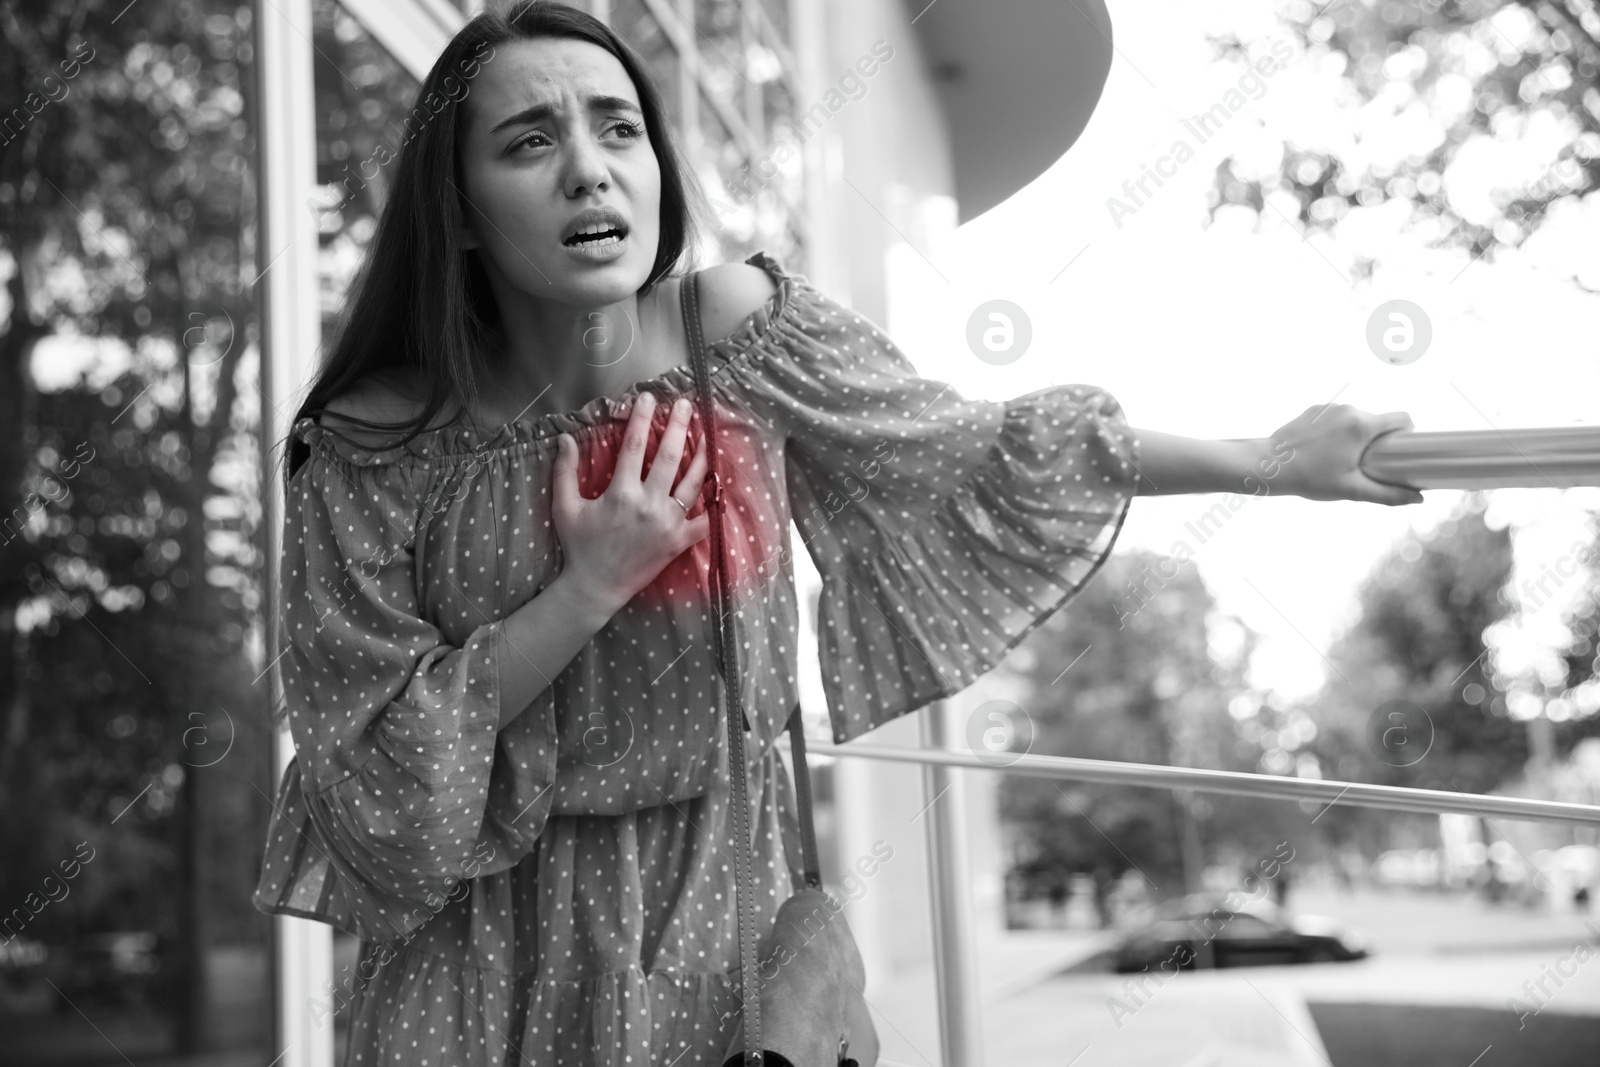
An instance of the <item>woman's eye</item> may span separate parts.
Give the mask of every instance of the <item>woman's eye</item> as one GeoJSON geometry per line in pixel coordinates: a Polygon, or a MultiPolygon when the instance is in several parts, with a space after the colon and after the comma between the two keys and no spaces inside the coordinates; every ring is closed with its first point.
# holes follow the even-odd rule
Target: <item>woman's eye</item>
{"type": "MultiPolygon", "coordinates": [[[[612,127],[613,131],[622,133],[624,139],[635,139],[643,137],[645,132],[643,126],[634,122],[623,120],[612,127]]],[[[527,133],[514,140],[507,148],[508,153],[530,143],[534,137],[548,139],[542,131],[534,130],[527,133]]]]}
{"type": "Polygon", "coordinates": [[[544,137],[545,135],[540,131],[534,130],[516,139],[507,148],[507,152],[517,149],[530,141],[533,137],[544,137]]]}

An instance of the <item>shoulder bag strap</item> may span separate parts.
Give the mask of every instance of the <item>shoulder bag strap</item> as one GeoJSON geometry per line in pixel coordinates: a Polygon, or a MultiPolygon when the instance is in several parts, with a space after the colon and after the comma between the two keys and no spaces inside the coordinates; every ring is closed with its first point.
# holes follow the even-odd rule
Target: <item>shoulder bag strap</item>
{"type": "Polygon", "coordinates": [[[717,620],[716,635],[718,663],[727,696],[728,759],[730,783],[730,818],[735,839],[734,860],[740,953],[740,998],[744,1021],[745,1063],[758,1067],[763,1063],[760,1035],[760,1004],[756,971],[758,940],[755,928],[751,846],[743,732],[749,725],[743,710],[736,660],[731,663],[726,650],[733,646],[731,595],[722,558],[721,487],[717,447],[718,437],[698,309],[698,270],[681,280],[680,293],[685,329],[691,351],[703,436],[702,448],[707,449],[711,551],[717,579],[712,588],[713,605],[717,620]]]}
{"type": "MultiPolygon", "coordinates": [[[[737,655],[728,653],[737,647],[731,607],[733,598],[723,550],[722,495],[717,426],[698,304],[699,270],[682,279],[680,293],[684,325],[690,349],[704,440],[708,453],[709,513],[711,517],[711,552],[716,574],[713,605],[717,617],[716,638],[718,665],[728,697],[728,734],[731,816],[736,839],[735,868],[741,963],[741,1001],[744,1014],[746,1063],[759,1066],[762,1062],[759,995],[751,995],[757,990],[756,971],[758,947],[754,919],[755,893],[743,733],[751,727],[743,706],[737,655]]],[[[796,703],[787,721],[794,767],[805,883],[810,888],[821,888],[821,882],[800,708],[796,703]]]]}

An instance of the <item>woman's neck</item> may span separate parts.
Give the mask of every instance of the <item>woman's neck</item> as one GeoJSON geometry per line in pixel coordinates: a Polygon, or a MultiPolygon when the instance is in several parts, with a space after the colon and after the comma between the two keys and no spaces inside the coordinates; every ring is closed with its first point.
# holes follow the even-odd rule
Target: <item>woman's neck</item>
{"type": "Polygon", "coordinates": [[[546,301],[519,301],[500,305],[504,348],[491,355],[480,389],[478,420],[489,429],[513,420],[578,410],[597,397],[623,393],[630,385],[656,376],[681,363],[672,340],[672,323],[659,314],[661,296],[670,285],[664,281],[643,298],[633,295],[614,304],[588,309],[546,301]]]}

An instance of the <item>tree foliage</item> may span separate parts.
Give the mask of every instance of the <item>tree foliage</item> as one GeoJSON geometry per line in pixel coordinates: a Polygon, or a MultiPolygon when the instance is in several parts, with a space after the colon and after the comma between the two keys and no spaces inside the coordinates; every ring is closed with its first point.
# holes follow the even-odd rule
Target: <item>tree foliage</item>
{"type": "MultiPolygon", "coordinates": [[[[1561,613],[1566,636],[1558,650],[1559,675],[1543,681],[1537,696],[1545,701],[1544,712],[1553,722],[1554,755],[1563,756],[1585,738],[1600,736],[1600,566],[1600,515],[1589,515],[1587,558],[1571,577],[1582,583],[1578,595],[1561,613]]],[[[1557,589],[1568,576],[1562,573],[1572,561],[1557,559],[1536,578],[1529,577],[1530,596],[1535,596],[1554,585],[1557,589]]]]}
{"type": "Polygon", "coordinates": [[[28,934],[67,949],[92,931],[153,930],[163,938],[164,999],[181,1046],[191,1045],[199,1026],[199,954],[206,943],[259,943],[265,928],[248,904],[267,801],[255,791],[266,778],[265,692],[257,682],[261,656],[256,362],[251,7],[219,0],[140,5],[19,0],[0,9],[0,99],[14,106],[0,118],[0,266],[8,297],[0,307],[0,515],[0,623],[9,651],[0,661],[5,726],[0,746],[0,801],[11,814],[0,833],[0,893],[15,903],[84,839],[98,851],[62,903],[40,913],[28,934]]]}
{"type": "MultiPolygon", "coordinates": [[[[1512,569],[1510,529],[1492,529],[1485,523],[1483,496],[1474,493],[1457,513],[1430,532],[1403,541],[1377,564],[1358,592],[1359,616],[1330,651],[1331,670],[1311,712],[1319,728],[1318,756],[1340,779],[1478,793],[1490,792],[1521,772],[1528,756],[1527,729],[1508,712],[1504,683],[1490,662],[1485,632],[1512,613],[1504,591],[1512,569]]],[[[1384,814],[1337,807],[1327,814],[1330,827],[1391,818],[1384,814]]]]}
{"type": "MultiPolygon", "coordinates": [[[[1322,122],[1286,132],[1276,160],[1263,167],[1236,155],[1223,160],[1217,171],[1211,211],[1235,204],[1293,219],[1309,231],[1335,231],[1351,213],[1399,205],[1411,227],[1434,245],[1467,248],[1473,260],[1498,247],[1519,245],[1548,218],[1553,203],[1589,193],[1600,183],[1600,14],[1592,0],[1341,0],[1326,5],[1299,0],[1287,8],[1287,20],[1316,68],[1336,72],[1347,127],[1322,122]],[[1469,173],[1473,168],[1501,175],[1486,191],[1469,173]],[[1502,153],[1513,144],[1520,150],[1519,167],[1503,169],[1502,153]]],[[[1240,55],[1244,46],[1234,37],[1214,41],[1221,55],[1240,55]]],[[[1358,264],[1358,273],[1371,270],[1371,261],[1358,264]]]]}
{"type": "MultiPolygon", "coordinates": [[[[1248,640],[1227,657],[1213,657],[1211,645],[1215,608],[1194,567],[1177,567],[1146,551],[1113,555],[1092,582],[1017,649],[1008,665],[1026,684],[1018,703],[1033,727],[1033,753],[1122,761],[1245,769],[1255,761],[1239,756],[1226,706],[1241,687],[1248,640]]],[[[1186,799],[1165,790],[1069,783],[1021,775],[1006,775],[1000,791],[1002,813],[1017,839],[1018,872],[1039,884],[1057,881],[1072,872],[1139,870],[1161,894],[1178,893],[1198,871],[1185,871],[1186,799]]],[[[1192,829],[1208,849],[1244,828],[1212,825],[1192,829]]]]}

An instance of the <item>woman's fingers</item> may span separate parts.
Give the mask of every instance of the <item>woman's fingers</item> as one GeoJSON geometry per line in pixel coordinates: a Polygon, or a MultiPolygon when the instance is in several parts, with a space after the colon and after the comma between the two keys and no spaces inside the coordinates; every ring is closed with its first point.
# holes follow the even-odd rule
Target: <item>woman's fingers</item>
{"type": "Polygon", "coordinates": [[[1424,499],[1421,491],[1410,487],[1375,481],[1363,474],[1357,473],[1358,484],[1351,486],[1346,498],[1393,506],[1421,503],[1424,499]]]}
{"type": "Polygon", "coordinates": [[[1400,430],[1410,431],[1414,429],[1411,418],[1407,412],[1389,412],[1381,414],[1373,414],[1361,413],[1363,422],[1369,432],[1369,439],[1390,432],[1400,430]]]}
{"type": "Polygon", "coordinates": [[[668,421],[658,444],[649,473],[644,480],[647,487],[653,492],[665,494],[671,490],[681,462],[690,415],[690,406],[686,398],[680,397],[672,405],[668,421]]]}
{"type": "Polygon", "coordinates": [[[570,514],[579,506],[581,499],[576,474],[578,456],[574,441],[568,434],[562,433],[557,437],[557,454],[553,464],[552,508],[555,516],[562,518],[570,514]]]}
{"type": "Polygon", "coordinates": [[[636,484],[641,480],[643,463],[656,402],[655,395],[647,390],[639,394],[634,403],[622,440],[612,480],[626,485],[636,484]]]}
{"type": "MultiPolygon", "coordinates": [[[[1352,495],[1358,499],[1391,506],[1419,503],[1423,501],[1422,492],[1412,487],[1382,482],[1373,479],[1359,469],[1359,457],[1355,474],[1358,482],[1352,495]]],[[[1409,414],[1401,410],[1379,414],[1364,414],[1364,421],[1369,431],[1363,454],[1375,440],[1388,433],[1413,430],[1414,426],[1409,414]]]]}
{"type": "Polygon", "coordinates": [[[1366,412],[1347,404],[1317,404],[1310,407],[1275,432],[1272,439],[1286,441],[1294,447],[1295,494],[1314,500],[1357,500],[1394,506],[1422,502],[1421,491],[1410,487],[1375,481],[1361,469],[1360,459],[1375,440],[1388,433],[1415,429],[1407,412],[1395,411],[1378,414],[1366,412]]]}
{"type": "Polygon", "coordinates": [[[711,518],[708,510],[702,509],[700,514],[690,518],[686,518],[694,509],[701,494],[708,467],[706,442],[703,438],[696,448],[684,476],[672,492],[672,497],[682,504],[686,521],[677,527],[677,543],[680,553],[709,536],[711,518]]]}
{"type": "MultiPolygon", "coordinates": [[[[642,471],[656,404],[654,393],[644,392],[637,398],[622,439],[611,484],[642,485],[649,497],[670,495],[687,506],[686,515],[700,495],[709,469],[707,442],[702,438],[682,479],[676,478],[687,444],[693,406],[685,396],[675,400],[646,474],[642,471]]],[[[563,472],[573,471],[566,475],[572,482],[572,495],[576,496],[576,448],[569,439],[557,456],[555,468],[558,498],[562,491],[563,472]]],[[[690,521],[689,529],[696,532],[695,541],[710,531],[708,521],[690,521]]]]}
{"type": "Polygon", "coordinates": [[[706,512],[687,521],[684,527],[685,533],[684,542],[686,547],[696,544],[709,535],[710,529],[710,516],[706,512]]]}
{"type": "Polygon", "coordinates": [[[696,448],[684,476],[672,493],[675,498],[688,504],[691,511],[695,502],[701,495],[709,467],[707,442],[702,438],[696,448]]]}

